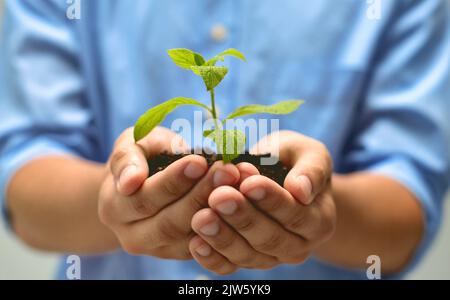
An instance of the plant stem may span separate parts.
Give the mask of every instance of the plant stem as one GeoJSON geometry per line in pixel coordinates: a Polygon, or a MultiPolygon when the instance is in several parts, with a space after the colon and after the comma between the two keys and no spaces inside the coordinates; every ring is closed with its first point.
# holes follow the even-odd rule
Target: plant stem
{"type": "Polygon", "coordinates": [[[216,129],[220,129],[219,128],[217,120],[217,114],[215,104],[215,96],[214,89],[211,89],[210,91],[211,103],[212,113],[212,117],[213,117],[216,129]]]}

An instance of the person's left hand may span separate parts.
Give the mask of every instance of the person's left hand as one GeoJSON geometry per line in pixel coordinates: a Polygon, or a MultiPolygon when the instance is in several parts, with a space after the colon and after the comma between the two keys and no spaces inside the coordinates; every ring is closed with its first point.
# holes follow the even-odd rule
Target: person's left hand
{"type": "Polygon", "coordinates": [[[330,238],[335,229],[336,211],[331,191],[332,161],[326,148],[322,143],[294,132],[282,131],[273,134],[260,141],[253,152],[262,153],[273,152],[279,144],[279,153],[281,161],[287,166],[292,168],[286,178],[283,187],[266,177],[260,175],[257,169],[252,164],[244,163],[237,165],[241,175],[239,189],[229,186],[218,187],[209,196],[209,207],[199,211],[192,217],[192,228],[197,234],[190,242],[189,248],[196,261],[208,270],[221,275],[230,274],[239,268],[262,269],[272,268],[280,264],[301,264],[308,258],[313,250],[330,238]]]}

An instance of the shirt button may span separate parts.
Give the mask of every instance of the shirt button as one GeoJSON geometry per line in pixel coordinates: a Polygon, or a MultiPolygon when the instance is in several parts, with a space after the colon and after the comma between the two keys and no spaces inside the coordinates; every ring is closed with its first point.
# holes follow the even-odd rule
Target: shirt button
{"type": "Polygon", "coordinates": [[[211,36],[213,40],[217,42],[221,42],[225,40],[226,39],[228,35],[228,31],[226,27],[224,25],[220,24],[215,24],[211,29],[211,36]]]}

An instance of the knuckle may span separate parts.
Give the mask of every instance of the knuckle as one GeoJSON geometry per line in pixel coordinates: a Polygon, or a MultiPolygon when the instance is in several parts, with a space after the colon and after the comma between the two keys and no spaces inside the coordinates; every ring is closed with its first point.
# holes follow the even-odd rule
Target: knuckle
{"type": "Polygon", "coordinates": [[[334,234],[335,230],[335,222],[330,220],[328,220],[321,222],[323,223],[322,228],[321,234],[322,240],[328,240],[334,234]]]}
{"type": "Polygon", "coordinates": [[[237,231],[242,232],[247,232],[253,229],[255,225],[255,223],[251,217],[250,216],[247,216],[243,217],[241,219],[236,221],[232,224],[231,224],[237,231]]]}
{"type": "Polygon", "coordinates": [[[148,229],[153,227],[144,226],[136,224],[134,225],[128,225],[121,227],[117,233],[121,244],[124,251],[130,254],[135,255],[154,255],[158,250],[164,246],[162,242],[161,238],[154,229],[148,229]]]}
{"type": "Polygon", "coordinates": [[[214,239],[210,242],[214,243],[214,248],[215,248],[220,251],[224,251],[231,248],[235,243],[237,238],[237,234],[232,234],[228,237],[226,238],[222,238],[214,239]]]}
{"type": "Polygon", "coordinates": [[[190,227],[185,228],[187,229],[182,229],[171,220],[171,218],[166,217],[164,218],[158,222],[157,229],[159,235],[162,241],[171,242],[177,241],[181,239],[185,239],[191,232],[190,227]]]}
{"type": "Polygon", "coordinates": [[[334,233],[336,226],[336,208],[334,203],[330,198],[330,202],[325,200],[324,202],[321,206],[321,235],[326,239],[330,237],[334,233]]]}
{"type": "Polygon", "coordinates": [[[189,199],[189,203],[191,210],[195,212],[207,207],[206,200],[203,198],[198,194],[193,194],[189,199]]]}
{"type": "Polygon", "coordinates": [[[289,230],[294,232],[298,232],[299,230],[305,226],[305,215],[303,212],[299,211],[294,211],[290,217],[288,217],[288,218],[284,225],[289,230]]]}
{"type": "Polygon", "coordinates": [[[114,150],[111,156],[111,166],[118,163],[120,161],[125,157],[128,155],[128,150],[124,148],[118,148],[114,150]]]}
{"type": "Polygon", "coordinates": [[[149,229],[153,227],[141,226],[143,225],[138,223],[134,225],[129,225],[125,227],[127,230],[120,232],[120,236],[124,241],[122,245],[126,244],[128,248],[131,248],[131,250],[135,250],[136,254],[149,254],[157,249],[162,246],[161,240],[154,229],[149,229]]]}
{"type": "Polygon", "coordinates": [[[265,200],[267,201],[262,200],[261,203],[261,205],[266,213],[271,214],[276,212],[280,210],[285,203],[278,197],[271,197],[267,199],[265,200]]]}
{"type": "Polygon", "coordinates": [[[150,217],[155,215],[158,213],[159,209],[151,200],[152,199],[145,200],[139,197],[134,197],[131,201],[133,209],[140,215],[142,215],[150,217]]]}
{"type": "Polygon", "coordinates": [[[187,246],[180,248],[180,257],[177,259],[183,260],[187,260],[192,259],[192,255],[190,251],[188,246],[187,246]]]}
{"type": "Polygon", "coordinates": [[[232,263],[236,265],[250,268],[251,267],[256,265],[260,265],[255,261],[256,257],[254,252],[253,254],[251,251],[245,251],[233,258],[229,258],[232,263]]]}
{"type": "Polygon", "coordinates": [[[325,168],[325,166],[319,165],[313,165],[309,167],[312,174],[314,176],[318,179],[319,183],[323,183],[325,180],[327,176],[327,171],[325,168]]]}
{"type": "Polygon", "coordinates": [[[330,176],[330,175],[324,166],[320,165],[307,165],[304,172],[306,176],[310,178],[312,182],[314,191],[319,191],[324,187],[330,176]]]}
{"type": "Polygon", "coordinates": [[[255,245],[255,249],[261,252],[266,253],[274,253],[279,251],[280,245],[282,245],[284,241],[284,235],[282,234],[277,230],[274,231],[267,236],[269,237],[265,239],[261,242],[255,245]]]}
{"type": "Polygon", "coordinates": [[[98,216],[100,221],[104,224],[108,226],[109,226],[114,223],[115,218],[114,217],[114,212],[115,210],[113,198],[111,196],[104,194],[107,192],[101,191],[100,195],[101,194],[98,205],[98,216]]]}
{"type": "Polygon", "coordinates": [[[324,173],[327,174],[332,172],[333,166],[333,161],[329,152],[328,149],[324,143],[320,142],[318,142],[318,149],[316,152],[320,157],[323,162],[323,164],[321,167],[324,173]]]}
{"type": "Polygon", "coordinates": [[[112,223],[113,217],[112,219],[111,210],[107,208],[109,206],[105,204],[105,201],[104,201],[99,205],[98,210],[98,216],[101,223],[105,225],[110,226],[112,223]]]}
{"type": "Polygon", "coordinates": [[[183,194],[182,191],[181,185],[179,183],[172,179],[170,179],[162,181],[162,188],[165,194],[166,194],[172,197],[177,198],[181,196],[183,194]]]}

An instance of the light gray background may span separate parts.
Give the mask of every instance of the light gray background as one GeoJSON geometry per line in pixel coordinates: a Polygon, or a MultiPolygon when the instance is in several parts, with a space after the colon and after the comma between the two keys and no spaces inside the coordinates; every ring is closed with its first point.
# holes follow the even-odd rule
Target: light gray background
{"type": "MultiPolygon", "coordinates": [[[[48,279],[52,278],[59,258],[55,255],[39,252],[28,248],[22,244],[10,233],[1,224],[0,227],[0,279],[48,279]]],[[[421,263],[417,269],[407,277],[411,279],[450,279],[450,195],[446,202],[443,225],[437,239],[426,257],[421,263]]],[[[0,19],[1,16],[3,0],[0,0],[0,19]]]]}

